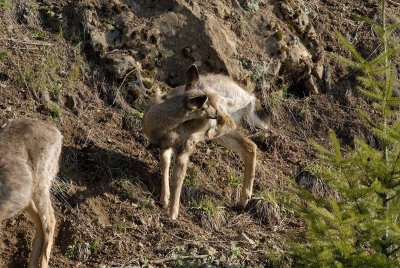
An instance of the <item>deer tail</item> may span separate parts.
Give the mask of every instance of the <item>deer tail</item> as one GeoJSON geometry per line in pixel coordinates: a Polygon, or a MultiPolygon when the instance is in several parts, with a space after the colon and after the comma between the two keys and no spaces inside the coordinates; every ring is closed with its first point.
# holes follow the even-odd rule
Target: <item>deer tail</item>
{"type": "Polygon", "coordinates": [[[256,98],[254,97],[248,105],[247,108],[247,115],[249,123],[253,124],[258,127],[262,129],[267,130],[268,128],[268,122],[266,122],[266,120],[261,119],[256,110],[256,98]]]}

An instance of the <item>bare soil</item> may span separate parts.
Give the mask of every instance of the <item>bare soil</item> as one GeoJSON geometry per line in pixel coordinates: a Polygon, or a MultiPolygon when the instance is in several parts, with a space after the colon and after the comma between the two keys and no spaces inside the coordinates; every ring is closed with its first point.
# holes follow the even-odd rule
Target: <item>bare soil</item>
{"type": "MultiPolygon", "coordinates": [[[[280,1],[272,0],[261,1],[257,10],[248,11],[247,3],[257,1],[97,1],[91,0],[69,1],[29,1],[17,0],[6,8],[0,8],[0,121],[25,116],[41,119],[57,126],[64,135],[64,143],[60,171],[52,189],[58,225],[50,263],[51,267],[288,267],[291,261],[287,256],[288,244],[303,229],[301,220],[284,205],[285,195],[290,195],[291,183],[309,162],[315,160],[315,151],[309,143],[311,139],[326,145],[329,128],[333,129],[347,146],[352,146],[354,136],[360,136],[371,142],[375,142],[358,117],[355,109],[367,106],[354,89],[355,73],[339,65],[325,55],[327,50],[347,54],[338,44],[334,32],[339,30],[367,57],[372,57],[379,47],[371,27],[353,18],[353,14],[373,17],[379,9],[373,1],[288,1],[306,12],[318,37],[317,46],[299,32],[292,22],[288,22],[280,9],[280,1]],[[159,204],[160,182],[158,149],[147,142],[140,131],[140,117],[148,99],[139,94],[128,69],[120,77],[106,66],[114,66],[106,56],[116,51],[120,55],[129,55],[142,66],[141,72],[151,93],[157,87],[166,90],[183,82],[185,69],[193,62],[200,62],[200,72],[222,72],[230,75],[261,100],[261,108],[271,115],[271,129],[266,134],[245,124],[242,131],[252,138],[259,146],[253,202],[243,210],[235,207],[244,167],[237,155],[213,143],[202,144],[192,156],[182,196],[182,204],[178,220],[171,221],[159,204]],[[307,65],[273,55],[272,36],[276,36],[276,29],[283,32],[284,41],[296,36],[311,55],[307,65]],[[93,45],[95,32],[109,34],[116,29],[118,19],[129,23],[141,37],[131,46],[106,40],[104,51],[93,45]],[[296,88],[307,87],[296,78],[309,67],[314,70],[321,64],[329,75],[323,79],[314,75],[320,93],[297,92],[296,88]],[[263,81],[253,78],[257,67],[271,60],[284,66],[275,74],[265,72],[263,81]],[[94,28],[84,30],[85,19],[76,14],[92,14],[95,19],[85,21],[94,28]],[[46,13],[53,19],[62,14],[62,24],[42,17],[46,13]],[[312,59],[323,54],[323,59],[312,59]]],[[[0,267],[26,267],[34,232],[33,225],[25,214],[0,224],[0,267]]],[[[399,21],[400,7],[392,6],[390,12],[390,21],[399,21]]]]}

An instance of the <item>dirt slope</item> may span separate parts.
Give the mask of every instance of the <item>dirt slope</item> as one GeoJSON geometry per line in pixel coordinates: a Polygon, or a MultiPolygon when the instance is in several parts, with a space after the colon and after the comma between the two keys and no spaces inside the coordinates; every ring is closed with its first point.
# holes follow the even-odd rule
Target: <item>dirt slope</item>
{"type": "MultiPolygon", "coordinates": [[[[281,198],[290,193],[288,178],[294,179],[314,156],[309,139],[325,143],[329,127],[334,129],[345,143],[351,145],[355,134],[370,139],[354,111],[365,104],[353,90],[354,74],[336,64],[326,55],[326,50],[346,54],[337,44],[334,31],[339,30],[360,49],[364,56],[372,56],[378,45],[369,26],[352,18],[352,14],[371,16],[379,10],[373,1],[334,1],[268,0],[179,1],[94,0],[64,1],[2,0],[0,4],[0,120],[25,116],[39,118],[59,127],[65,137],[60,172],[53,189],[57,221],[57,232],[50,267],[131,267],[142,266],[187,267],[192,263],[208,267],[276,267],[291,266],[286,254],[287,243],[302,227],[296,216],[283,205],[281,198]],[[264,133],[245,125],[242,131],[252,137],[259,147],[254,198],[246,210],[237,210],[236,204],[243,168],[238,156],[212,143],[202,144],[193,156],[183,191],[181,212],[177,222],[170,221],[158,203],[160,190],[157,148],[149,144],[140,132],[140,118],[149,98],[139,93],[143,85],[151,96],[157,88],[164,91],[184,82],[184,70],[192,63],[198,64],[201,73],[212,72],[228,74],[260,99],[260,109],[271,116],[271,131],[264,133]]],[[[33,237],[33,226],[24,214],[2,223],[0,234],[0,267],[25,267],[33,237]]],[[[399,20],[400,8],[393,5],[390,11],[390,20],[399,20]]]]}

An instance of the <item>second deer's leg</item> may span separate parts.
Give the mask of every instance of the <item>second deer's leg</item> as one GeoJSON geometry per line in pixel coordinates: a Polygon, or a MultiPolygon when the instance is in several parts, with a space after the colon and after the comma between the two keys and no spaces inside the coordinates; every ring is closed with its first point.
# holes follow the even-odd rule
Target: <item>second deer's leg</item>
{"type": "Polygon", "coordinates": [[[160,164],[162,177],[161,182],[162,183],[161,190],[161,196],[160,201],[163,207],[166,208],[168,207],[170,195],[169,178],[169,173],[172,155],[173,153],[173,149],[171,148],[167,148],[169,149],[161,149],[160,156],[160,164]]]}
{"type": "Polygon", "coordinates": [[[226,135],[218,138],[215,140],[222,145],[233,151],[237,152],[242,158],[244,162],[244,179],[239,204],[240,206],[245,207],[250,199],[252,195],[253,185],[255,176],[256,158],[256,154],[257,148],[256,144],[246,137],[242,136],[238,131],[234,131],[226,135]]]}
{"type": "Polygon", "coordinates": [[[183,182],[186,175],[187,166],[187,162],[189,161],[190,152],[186,151],[185,152],[177,153],[175,160],[175,162],[172,177],[172,195],[170,207],[169,212],[169,216],[173,221],[177,218],[179,211],[179,207],[181,191],[183,182]]]}
{"type": "Polygon", "coordinates": [[[29,205],[26,209],[26,211],[29,215],[33,222],[36,228],[35,235],[32,245],[32,250],[30,256],[28,267],[29,268],[35,268],[39,267],[39,259],[41,255],[42,251],[43,237],[43,233],[42,226],[39,214],[33,201],[31,201],[29,205]]]}
{"type": "Polygon", "coordinates": [[[55,225],[56,221],[55,220],[54,212],[53,208],[51,204],[51,200],[48,191],[43,190],[36,199],[35,203],[38,213],[39,214],[43,232],[42,253],[40,258],[40,262],[41,268],[47,268],[53,242],[54,237],[55,225]]]}

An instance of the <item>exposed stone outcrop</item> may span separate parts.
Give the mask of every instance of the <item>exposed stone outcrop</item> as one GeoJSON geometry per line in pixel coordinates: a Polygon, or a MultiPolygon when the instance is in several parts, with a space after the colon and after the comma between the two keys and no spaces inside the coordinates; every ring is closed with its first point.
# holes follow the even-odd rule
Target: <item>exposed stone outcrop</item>
{"type": "Polygon", "coordinates": [[[276,83],[283,84],[298,96],[318,93],[323,81],[324,71],[324,57],[316,34],[308,15],[302,8],[301,0],[278,2],[278,9],[265,4],[264,11],[251,14],[238,6],[236,1],[226,1],[210,4],[197,1],[175,1],[134,3],[113,0],[109,1],[85,1],[66,10],[75,13],[76,21],[72,20],[63,23],[68,35],[79,33],[94,55],[103,63],[104,68],[115,80],[132,79],[126,76],[139,62],[143,71],[151,72],[154,77],[147,77],[148,85],[153,85],[153,80],[164,82],[171,86],[176,86],[184,82],[184,72],[189,65],[195,63],[200,66],[201,73],[212,72],[228,74],[249,90],[271,91],[277,89],[276,83]]]}

